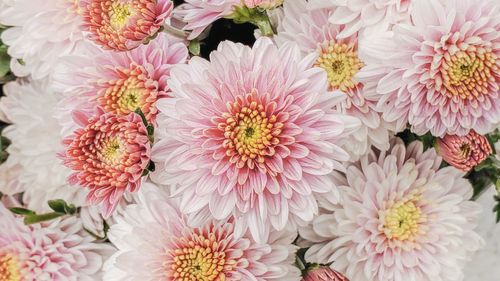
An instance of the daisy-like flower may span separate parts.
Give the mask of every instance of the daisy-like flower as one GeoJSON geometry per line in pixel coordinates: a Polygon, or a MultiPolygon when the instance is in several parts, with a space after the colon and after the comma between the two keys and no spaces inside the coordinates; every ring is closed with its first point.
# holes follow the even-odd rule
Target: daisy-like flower
{"type": "Polygon", "coordinates": [[[301,236],[315,243],[306,254],[306,260],[324,263],[334,262],[330,267],[345,273],[350,280],[363,281],[392,281],[415,280],[457,281],[463,279],[462,269],[468,257],[482,246],[483,241],[475,231],[476,223],[481,210],[480,205],[470,200],[473,190],[470,183],[462,177],[463,173],[452,167],[440,169],[441,159],[432,148],[424,152],[422,142],[413,142],[407,148],[400,139],[394,139],[390,151],[372,151],[358,162],[348,167],[345,179],[337,175],[338,184],[342,184],[343,198],[341,205],[324,199],[324,213],[316,218],[310,227],[301,230],[301,236]]]}
{"type": "Polygon", "coordinates": [[[276,38],[278,44],[291,41],[297,43],[304,54],[317,54],[316,66],[321,68],[327,73],[329,90],[339,90],[345,93],[348,98],[335,108],[342,113],[359,118],[363,124],[349,142],[345,144],[345,148],[351,153],[354,160],[365,154],[372,144],[381,149],[388,149],[390,131],[395,130],[395,126],[380,119],[380,114],[376,109],[376,105],[379,98],[375,90],[379,77],[357,77],[358,72],[365,65],[358,55],[358,33],[344,38],[339,38],[339,34],[345,29],[345,25],[332,24],[328,20],[334,12],[336,5],[325,5],[320,9],[312,9],[312,4],[302,0],[284,2],[284,18],[278,28],[278,34],[276,38]]]}
{"type": "Polygon", "coordinates": [[[94,243],[92,238],[84,231],[79,221],[74,217],[59,219],[46,223],[27,226],[23,224],[22,218],[16,217],[0,202],[0,280],[5,281],[35,280],[44,281],[52,280],[57,281],[98,280],[104,259],[112,253],[112,248],[105,244],[94,243]]]}
{"type": "Polygon", "coordinates": [[[340,273],[328,267],[319,267],[317,268],[312,270],[308,272],[302,280],[303,281],[348,281],[348,279],[340,273]]]}
{"type": "Polygon", "coordinates": [[[6,123],[11,123],[2,131],[2,135],[10,139],[12,143],[7,149],[9,155],[7,161],[0,165],[0,193],[12,195],[24,192],[23,203],[30,209],[41,212],[46,211],[48,207],[46,201],[53,199],[63,199],[78,206],[84,205],[85,193],[81,188],[69,186],[66,182],[66,177],[70,175],[70,170],[63,166],[55,154],[63,149],[62,143],[61,127],[54,115],[54,109],[61,96],[55,93],[49,86],[47,81],[37,81],[17,80],[4,85],[3,89],[5,96],[0,99],[0,119],[6,123]]]}
{"type": "Polygon", "coordinates": [[[441,137],[446,134],[463,136],[473,129],[480,134],[487,134],[500,120],[500,99],[499,95],[500,69],[500,12],[500,7],[496,1],[453,0],[447,1],[426,0],[412,2],[411,23],[395,25],[393,33],[379,35],[360,51],[368,57],[383,63],[383,67],[366,70],[383,74],[376,91],[382,96],[378,104],[383,114],[383,118],[389,121],[401,120],[411,124],[412,130],[418,134],[423,134],[429,131],[435,136],[441,137]]]}
{"type": "Polygon", "coordinates": [[[182,281],[186,280],[209,281],[234,281],[238,280],[247,281],[255,280],[264,281],[300,281],[300,271],[293,266],[296,247],[292,243],[296,236],[296,231],[286,231],[273,233],[267,243],[257,244],[248,234],[238,238],[234,233],[234,224],[230,221],[217,222],[212,220],[199,227],[190,227],[187,223],[187,218],[179,212],[178,201],[170,197],[153,184],[146,183],[140,193],[138,204],[128,206],[124,214],[110,230],[108,236],[112,243],[117,246],[118,251],[106,262],[104,280],[108,281],[139,280],[149,281],[160,280],[182,281]],[[139,264],[142,266],[130,266],[139,264]]]}
{"type": "Polygon", "coordinates": [[[188,57],[188,51],[185,45],[179,42],[173,43],[172,38],[163,33],[147,45],[142,45],[135,49],[127,52],[113,52],[105,51],[88,44],[79,56],[71,56],[58,70],[54,77],[56,81],[57,88],[64,92],[66,98],[61,101],[58,117],[66,131],[74,129],[74,124],[71,119],[71,112],[77,109],[81,111],[92,112],[96,106],[100,106],[105,112],[113,113],[121,116],[125,116],[138,109],[142,111],[149,122],[154,124],[157,112],[156,105],[157,100],[168,96],[167,80],[169,77],[172,66],[179,63],[185,63],[188,57]]]}
{"type": "Polygon", "coordinates": [[[8,53],[12,58],[11,63],[11,69],[15,75],[20,77],[31,75],[33,79],[42,79],[50,76],[52,70],[57,64],[61,56],[72,53],[75,47],[83,38],[83,32],[82,21],[79,8],[76,0],[12,0],[3,2],[0,11],[0,24],[10,27],[2,33],[1,38],[3,43],[9,46],[8,53]]]}
{"type": "Polygon", "coordinates": [[[370,33],[377,30],[384,29],[388,29],[393,24],[407,19],[412,0],[310,0],[313,7],[322,8],[326,6],[336,6],[335,11],[329,16],[329,20],[332,24],[345,25],[345,27],[338,35],[339,38],[345,38],[351,36],[357,32],[362,31],[365,33],[370,33]]]}
{"type": "Polygon", "coordinates": [[[437,139],[437,145],[438,151],[445,161],[455,167],[465,172],[467,172],[485,160],[493,151],[486,137],[478,134],[474,131],[470,131],[467,135],[462,137],[454,135],[447,135],[443,138],[437,139]]]}
{"type": "Polygon", "coordinates": [[[120,0],[116,1],[110,0],[80,0],[80,6],[83,12],[84,27],[90,32],[90,39],[106,49],[121,51],[131,50],[148,41],[157,33],[171,14],[173,7],[173,2],[170,0],[120,0]]]}
{"type": "Polygon", "coordinates": [[[176,194],[182,197],[181,210],[185,213],[205,215],[208,210],[217,219],[225,219],[231,215],[235,216],[239,233],[243,233],[248,227],[258,242],[264,241],[271,225],[276,229],[281,229],[290,221],[311,220],[317,211],[314,195],[328,192],[334,187],[328,175],[335,169],[344,170],[340,162],[348,160],[350,156],[339,147],[359,124],[359,119],[334,113],[333,107],[344,98],[344,93],[327,93],[326,75],[320,68],[312,68],[315,58],[315,54],[303,58],[297,46],[288,43],[279,49],[266,37],[257,40],[253,48],[230,42],[223,42],[211,55],[211,62],[195,57],[187,64],[174,67],[169,82],[174,98],[159,100],[158,105],[160,112],[157,118],[158,125],[157,136],[158,140],[153,149],[153,159],[157,165],[152,179],[166,185],[179,185],[176,194]]]}
{"type": "Polygon", "coordinates": [[[74,112],[75,120],[81,127],[63,141],[67,149],[60,155],[64,164],[75,172],[68,179],[69,184],[79,184],[88,188],[87,202],[94,205],[102,202],[102,213],[104,218],[108,218],[120,202],[125,192],[135,192],[140,187],[144,171],[148,168],[150,155],[150,142],[146,127],[138,114],[132,113],[126,116],[120,116],[110,113],[105,113],[101,108],[97,108],[95,116],[90,117],[81,112],[74,112]]]}

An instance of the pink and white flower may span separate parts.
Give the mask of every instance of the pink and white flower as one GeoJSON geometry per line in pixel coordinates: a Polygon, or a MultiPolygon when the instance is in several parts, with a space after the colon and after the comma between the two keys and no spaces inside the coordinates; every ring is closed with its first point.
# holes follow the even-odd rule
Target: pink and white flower
{"type": "Polygon", "coordinates": [[[84,231],[79,221],[74,217],[59,219],[47,223],[25,226],[21,217],[16,217],[0,202],[0,280],[14,281],[21,280],[59,281],[96,280],[100,278],[100,273],[104,258],[110,255],[113,251],[110,245],[94,243],[93,238],[84,231]]]}
{"type": "Polygon", "coordinates": [[[106,49],[118,51],[124,51],[133,49],[146,42],[153,37],[160,29],[171,14],[173,7],[173,2],[170,0],[120,0],[116,1],[108,0],[80,0],[79,4],[82,10],[83,16],[84,26],[90,33],[90,39],[106,49]]]}
{"type": "Polygon", "coordinates": [[[388,123],[381,119],[381,113],[375,108],[380,97],[375,90],[379,77],[358,77],[358,73],[365,65],[358,55],[358,32],[346,37],[339,36],[347,27],[346,25],[332,24],[329,20],[336,10],[336,6],[323,4],[323,9],[313,9],[313,3],[309,3],[304,0],[285,1],[283,22],[279,25],[276,40],[280,45],[288,41],[296,42],[304,54],[317,54],[315,66],[321,68],[327,73],[329,90],[340,90],[348,97],[335,108],[341,113],[359,118],[363,124],[355,133],[350,141],[346,143],[344,148],[351,153],[354,160],[365,154],[372,144],[380,149],[388,149],[390,132],[395,130],[395,124],[388,123]]]}
{"type": "Polygon", "coordinates": [[[500,72],[500,12],[500,7],[496,1],[452,0],[448,1],[427,0],[412,2],[411,23],[395,25],[393,32],[379,35],[369,41],[360,52],[364,54],[365,61],[372,59],[380,65],[366,70],[365,75],[375,73],[384,75],[377,87],[377,91],[381,96],[378,105],[386,121],[391,122],[398,120],[405,122],[398,122],[401,130],[409,122],[413,131],[418,134],[424,134],[429,131],[435,136],[441,137],[446,134],[463,136],[473,129],[480,134],[487,134],[500,120],[500,99],[499,94],[500,72]]]}
{"type": "Polygon", "coordinates": [[[250,8],[254,8],[271,9],[275,8],[283,4],[284,0],[243,0],[243,4],[247,7],[250,8]]]}
{"type": "Polygon", "coordinates": [[[71,184],[78,184],[89,189],[87,200],[90,204],[97,204],[102,203],[102,211],[104,218],[108,218],[120,202],[125,192],[134,192],[139,189],[142,181],[143,172],[147,169],[150,162],[150,143],[145,125],[138,114],[132,112],[126,116],[120,116],[110,113],[106,113],[97,107],[95,116],[90,117],[81,112],[74,112],[75,120],[81,127],[63,141],[66,147],[65,152],[60,155],[65,165],[74,171],[67,180],[71,184]]]}
{"type": "Polygon", "coordinates": [[[239,238],[234,234],[234,223],[230,221],[219,222],[211,220],[199,227],[192,227],[188,225],[186,216],[180,213],[178,201],[172,198],[153,184],[146,183],[141,190],[138,203],[127,207],[124,214],[109,231],[109,239],[119,249],[106,263],[104,281],[133,280],[167,280],[176,281],[187,280],[210,281],[222,280],[233,281],[239,280],[246,281],[256,280],[263,281],[300,281],[300,271],[294,265],[294,254],[297,249],[292,243],[296,236],[296,232],[292,231],[274,232],[265,244],[257,244],[248,233],[239,238]]]}
{"type": "Polygon", "coordinates": [[[157,182],[178,187],[176,195],[182,197],[181,210],[185,213],[203,216],[210,212],[216,219],[224,219],[234,215],[238,233],[244,233],[248,227],[258,242],[264,241],[271,228],[281,230],[288,223],[311,220],[317,212],[315,196],[328,192],[335,188],[328,175],[334,170],[344,170],[341,161],[349,160],[349,155],[340,147],[350,134],[359,127],[359,119],[338,114],[331,108],[345,98],[345,94],[327,92],[326,74],[320,68],[311,68],[315,60],[315,54],[303,58],[297,46],[289,43],[278,49],[269,38],[259,38],[253,48],[230,42],[223,42],[211,55],[211,62],[194,56],[187,65],[178,65],[173,69],[169,85],[172,90],[174,98],[159,101],[157,142],[153,148],[153,159],[157,165],[152,177],[157,182]]]}
{"type": "Polygon", "coordinates": [[[412,142],[407,148],[401,140],[393,139],[391,150],[383,151],[374,150],[357,162],[349,166],[345,177],[339,175],[335,177],[344,195],[340,204],[322,199],[323,214],[315,218],[311,226],[301,229],[300,235],[314,244],[306,253],[306,260],[323,263],[333,262],[331,267],[345,274],[350,280],[363,281],[392,281],[415,280],[457,281],[463,279],[462,269],[469,256],[483,245],[483,241],[475,231],[476,225],[481,209],[477,203],[470,200],[473,190],[467,179],[462,178],[463,173],[452,167],[440,168],[441,159],[432,148],[424,152],[422,142],[412,142]]]}

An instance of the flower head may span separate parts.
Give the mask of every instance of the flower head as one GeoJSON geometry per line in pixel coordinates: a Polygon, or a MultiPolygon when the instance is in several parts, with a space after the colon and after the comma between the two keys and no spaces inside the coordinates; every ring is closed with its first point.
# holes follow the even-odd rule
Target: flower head
{"type": "Polygon", "coordinates": [[[24,225],[21,218],[17,218],[0,202],[0,252],[0,281],[47,280],[61,281],[92,280],[98,280],[104,257],[109,256],[112,250],[105,244],[92,243],[93,239],[83,229],[80,222],[74,217],[62,219],[57,219],[53,222],[28,226],[24,225]]]}
{"type": "Polygon", "coordinates": [[[103,214],[105,218],[109,217],[126,191],[133,192],[140,187],[142,174],[149,164],[150,152],[150,143],[145,125],[138,114],[132,113],[126,116],[120,116],[110,113],[105,113],[99,107],[95,116],[90,118],[81,112],[74,112],[75,121],[83,127],[76,130],[73,135],[65,139],[66,150],[61,156],[65,165],[75,172],[68,179],[70,184],[79,184],[90,189],[87,199],[92,204],[103,203],[103,214]]]}
{"type": "Polygon", "coordinates": [[[334,113],[332,107],[343,98],[343,93],[327,93],[326,76],[320,69],[312,68],[315,56],[303,58],[296,46],[288,44],[279,50],[268,38],[259,38],[253,48],[224,41],[211,56],[211,62],[198,58],[193,58],[188,65],[179,65],[174,67],[169,85],[172,90],[174,98],[159,101],[157,141],[153,149],[153,159],[157,165],[152,179],[163,184],[179,185],[176,195],[183,197],[181,208],[183,212],[203,215],[207,210],[217,219],[224,219],[232,215],[238,218],[235,222],[242,232],[248,227],[258,241],[264,241],[271,225],[276,229],[281,229],[290,221],[311,220],[317,209],[314,195],[332,190],[329,173],[335,169],[343,169],[340,161],[349,160],[348,154],[339,147],[359,124],[357,119],[334,113]]]}
{"type": "Polygon", "coordinates": [[[187,218],[179,212],[178,202],[160,190],[157,186],[147,183],[141,191],[141,195],[138,204],[128,206],[124,214],[109,231],[109,238],[118,248],[118,252],[106,263],[104,280],[122,280],[121,276],[136,280],[170,280],[174,281],[189,280],[205,281],[238,280],[300,281],[300,272],[293,265],[296,248],[292,243],[296,235],[294,231],[288,232],[274,233],[265,244],[256,244],[249,234],[239,238],[234,234],[234,223],[230,221],[218,222],[210,220],[200,227],[190,227],[187,223],[187,218]],[[127,266],[131,264],[142,264],[140,268],[127,266]],[[137,250],[142,253],[137,256],[137,250]]]}
{"type": "Polygon", "coordinates": [[[488,140],[486,137],[478,134],[474,131],[470,131],[467,135],[462,137],[454,135],[447,135],[444,137],[437,140],[438,150],[439,153],[446,162],[463,171],[467,172],[482,162],[493,152],[488,140]]]}
{"type": "Polygon", "coordinates": [[[303,281],[348,281],[348,279],[340,273],[330,268],[326,267],[319,267],[317,268],[312,270],[308,272],[302,280],[303,281]]]}
{"type": "Polygon", "coordinates": [[[331,267],[345,273],[349,279],[359,281],[446,280],[454,281],[463,280],[462,268],[470,254],[479,249],[483,242],[475,230],[477,220],[481,210],[478,204],[470,200],[473,190],[468,180],[462,178],[463,173],[452,167],[440,168],[441,159],[432,148],[424,152],[422,142],[413,142],[407,148],[400,139],[393,139],[391,150],[385,151],[374,150],[347,168],[346,177],[335,177],[343,192],[343,197],[340,205],[323,198],[321,205],[324,209],[324,213],[317,217],[308,228],[301,229],[301,236],[315,244],[306,253],[306,260],[321,263],[332,263],[331,267]]]}
{"type": "Polygon", "coordinates": [[[392,33],[380,35],[377,39],[370,39],[362,51],[367,59],[374,58],[382,63],[379,68],[366,69],[367,73],[375,72],[383,75],[376,90],[381,96],[378,104],[385,120],[390,121],[402,120],[406,122],[397,122],[403,126],[408,121],[415,133],[424,134],[429,131],[435,136],[442,137],[446,134],[463,136],[473,129],[481,134],[487,134],[500,120],[500,99],[499,95],[500,71],[500,37],[497,32],[500,24],[500,7],[495,1],[453,0],[449,1],[428,0],[412,2],[411,22],[396,25],[392,33]]]}
{"type": "Polygon", "coordinates": [[[81,0],[80,5],[83,11],[84,25],[91,34],[90,38],[97,43],[106,49],[121,51],[131,50],[137,47],[151,38],[158,32],[166,20],[171,14],[173,8],[173,4],[171,0],[120,0],[116,1],[108,0],[81,0]]]}

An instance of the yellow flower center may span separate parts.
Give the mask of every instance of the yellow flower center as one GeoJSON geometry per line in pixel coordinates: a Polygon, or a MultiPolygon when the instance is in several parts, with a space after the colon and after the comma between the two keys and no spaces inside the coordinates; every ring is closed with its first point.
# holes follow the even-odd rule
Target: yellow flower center
{"type": "Polygon", "coordinates": [[[100,151],[100,159],[104,162],[109,165],[117,165],[121,163],[123,156],[124,152],[122,147],[124,147],[118,138],[114,138],[103,141],[101,150],[100,151]]]}
{"type": "Polygon", "coordinates": [[[246,163],[250,168],[254,168],[254,159],[258,163],[264,163],[266,156],[271,156],[275,154],[274,148],[280,141],[278,137],[283,127],[283,123],[277,121],[276,115],[272,114],[268,117],[264,105],[252,100],[248,105],[242,105],[239,100],[230,105],[232,112],[222,114],[225,121],[219,124],[218,128],[224,131],[225,140],[222,145],[226,150],[226,155],[231,157],[237,154],[240,158],[237,164],[239,168],[243,167],[246,163]]]}
{"type": "Polygon", "coordinates": [[[489,91],[488,86],[489,81],[495,82],[495,78],[492,75],[492,71],[498,71],[498,67],[496,64],[497,56],[490,51],[480,52],[474,49],[473,50],[459,51],[453,55],[445,54],[443,64],[442,62],[441,74],[444,87],[448,90],[447,95],[451,97],[456,95],[462,99],[470,99],[478,96],[482,94],[486,95],[489,91]]]}
{"type": "Polygon", "coordinates": [[[120,1],[114,1],[109,11],[110,22],[112,27],[117,30],[119,30],[126,26],[130,17],[134,14],[134,10],[131,4],[119,2],[120,1]]]}
{"type": "Polygon", "coordinates": [[[391,240],[408,241],[414,241],[420,230],[420,224],[426,220],[426,215],[422,213],[418,203],[422,196],[414,193],[402,200],[395,203],[383,213],[383,231],[387,238],[391,240]]]}
{"type": "Polygon", "coordinates": [[[355,75],[364,65],[358,57],[356,49],[353,43],[348,45],[346,44],[335,43],[334,41],[328,41],[320,46],[318,50],[319,52],[319,56],[316,62],[316,66],[324,69],[327,73],[330,89],[337,90],[346,91],[350,89],[354,89],[359,82],[354,80],[355,75]]]}
{"type": "Polygon", "coordinates": [[[22,279],[20,273],[20,268],[19,264],[17,260],[14,256],[10,255],[9,254],[5,255],[0,254],[0,281],[21,281],[22,279]]]}
{"type": "Polygon", "coordinates": [[[216,236],[211,232],[207,236],[196,234],[189,240],[185,238],[181,239],[181,241],[184,247],[172,250],[173,257],[173,262],[171,265],[174,281],[222,281],[226,280],[225,272],[232,269],[235,261],[227,260],[225,251],[220,250],[220,246],[216,236]]]}
{"type": "Polygon", "coordinates": [[[144,88],[144,81],[140,80],[138,75],[144,75],[136,72],[138,70],[128,70],[127,74],[131,75],[127,79],[112,81],[104,93],[98,98],[101,105],[107,112],[111,112],[120,115],[126,115],[134,111],[139,108],[147,115],[150,109],[145,107],[149,106],[146,100],[150,95],[150,91],[144,88]]]}
{"type": "Polygon", "coordinates": [[[130,112],[134,111],[142,106],[142,98],[144,94],[144,89],[141,89],[133,88],[131,89],[126,89],[123,93],[118,100],[118,105],[120,110],[130,112]]]}

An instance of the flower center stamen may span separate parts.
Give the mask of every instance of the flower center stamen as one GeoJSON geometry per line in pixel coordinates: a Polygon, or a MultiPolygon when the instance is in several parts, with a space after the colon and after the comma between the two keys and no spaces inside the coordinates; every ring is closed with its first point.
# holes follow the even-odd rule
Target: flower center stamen
{"type": "Polygon", "coordinates": [[[19,281],[23,280],[21,278],[19,265],[16,259],[12,256],[8,254],[6,255],[1,255],[0,253],[0,281],[19,281]]]}
{"type": "Polygon", "coordinates": [[[364,65],[358,57],[354,44],[342,44],[331,41],[327,41],[318,48],[319,56],[316,62],[315,66],[322,68],[327,72],[328,80],[330,85],[330,89],[337,90],[346,91],[350,89],[354,89],[359,82],[354,80],[355,75],[364,65]]]}
{"type": "Polygon", "coordinates": [[[117,1],[112,4],[110,9],[109,12],[110,21],[111,25],[114,29],[119,30],[126,26],[127,22],[134,12],[132,7],[130,4],[122,3],[117,1]]]}
{"type": "Polygon", "coordinates": [[[124,154],[120,140],[117,138],[114,138],[103,141],[101,150],[100,151],[100,159],[104,162],[109,165],[119,165],[122,160],[124,154]]]}

